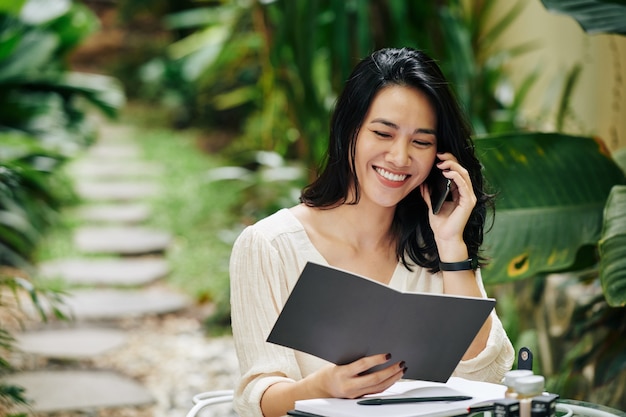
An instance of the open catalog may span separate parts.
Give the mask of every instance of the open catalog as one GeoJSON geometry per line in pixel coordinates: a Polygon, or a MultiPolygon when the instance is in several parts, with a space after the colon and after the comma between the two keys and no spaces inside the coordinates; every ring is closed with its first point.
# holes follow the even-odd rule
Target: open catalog
{"type": "Polygon", "coordinates": [[[467,415],[469,407],[503,398],[506,387],[502,385],[483,382],[472,381],[452,376],[446,384],[442,383],[422,381],[400,381],[382,393],[352,400],[335,398],[302,400],[296,402],[294,410],[290,411],[287,415],[303,417],[445,417],[467,415]],[[452,401],[428,401],[428,399],[443,397],[462,398],[452,401]],[[383,401],[381,405],[371,405],[363,404],[364,400],[379,400],[383,401]],[[392,402],[396,399],[417,399],[421,402],[392,402]],[[393,400],[385,404],[385,400],[393,400]]]}
{"type": "Polygon", "coordinates": [[[390,362],[405,361],[407,371],[403,377],[409,379],[439,382],[447,381],[495,305],[495,299],[467,297],[426,293],[407,293],[398,291],[375,281],[336,268],[308,262],[303,270],[266,341],[311,354],[336,364],[346,364],[369,355],[392,353],[390,362]]]}

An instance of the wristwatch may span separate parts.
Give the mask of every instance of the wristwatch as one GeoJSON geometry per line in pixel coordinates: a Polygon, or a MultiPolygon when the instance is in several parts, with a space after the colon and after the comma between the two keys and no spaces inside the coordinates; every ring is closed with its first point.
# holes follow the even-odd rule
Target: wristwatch
{"type": "Polygon", "coordinates": [[[472,270],[476,270],[478,266],[478,258],[468,258],[467,260],[456,262],[440,262],[439,265],[441,271],[457,271],[472,270]]]}

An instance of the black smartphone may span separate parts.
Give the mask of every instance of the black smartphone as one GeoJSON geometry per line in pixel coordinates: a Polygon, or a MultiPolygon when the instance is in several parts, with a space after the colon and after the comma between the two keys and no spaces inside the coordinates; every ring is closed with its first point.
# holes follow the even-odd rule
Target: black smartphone
{"type": "Polygon", "coordinates": [[[428,178],[428,183],[429,187],[433,214],[438,214],[443,204],[448,198],[450,191],[451,180],[443,176],[442,171],[434,167],[433,170],[428,178]]]}

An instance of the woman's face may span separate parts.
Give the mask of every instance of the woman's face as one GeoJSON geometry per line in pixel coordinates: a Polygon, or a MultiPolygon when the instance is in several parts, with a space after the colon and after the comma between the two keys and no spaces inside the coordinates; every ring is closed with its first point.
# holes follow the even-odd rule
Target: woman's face
{"type": "Polygon", "coordinates": [[[366,200],[384,207],[394,207],[427,178],[435,161],[437,149],[436,127],[437,123],[435,111],[425,94],[414,88],[402,86],[390,86],[379,91],[372,102],[356,139],[355,159],[356,175],[360,185],[361,201],[366,200]]]}

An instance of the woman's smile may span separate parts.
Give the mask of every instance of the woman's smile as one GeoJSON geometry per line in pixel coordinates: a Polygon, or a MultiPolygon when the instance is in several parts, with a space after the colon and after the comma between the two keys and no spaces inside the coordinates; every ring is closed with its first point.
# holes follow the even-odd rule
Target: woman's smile
{"type": "Polygon", "coordinates": [[[380,167],[373,167],[377,173],[385,180],[392,184],[385,184],[395,187],[401,186],[406,180],[411,175],[405,174],[397,174],[380,167]]]}

